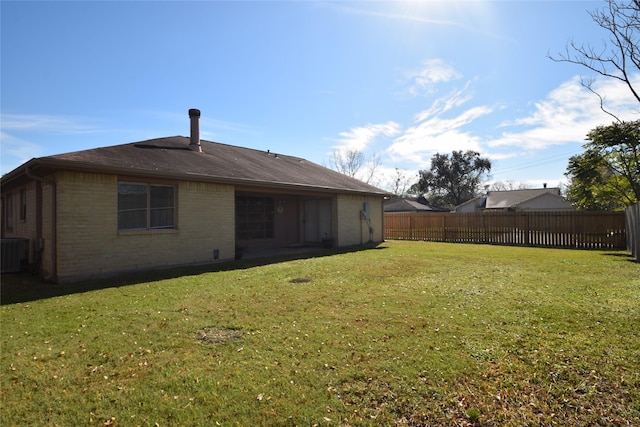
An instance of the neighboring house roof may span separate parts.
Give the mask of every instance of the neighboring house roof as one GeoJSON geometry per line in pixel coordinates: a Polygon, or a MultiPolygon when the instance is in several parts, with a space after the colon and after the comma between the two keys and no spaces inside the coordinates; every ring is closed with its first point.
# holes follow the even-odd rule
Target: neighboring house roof
{"type": "Polygon", "coordinates": [[[537,189],[526,189],[502,191],[489,191],[486,196],[481,196],[477,197],[457,206],[454,210],[457,212],[472,212],[478,209],[508,209],[519,208],[529,210],[564,210],[573,209],[570,203],[562,198],[559,188],[541,188],[537,189]]]}
{"type": "Polygon", "coordinates": [[[486,209],[499,209],[512,208],[546,193],[553,194],[560,197],[560,192],[559,188],[542,188],[540,189],[527,189],[503,191],[489,191],[486,197],[486,209]]]}
{"type": "Polygon", "coordinates": [[[3,184],[35,171],[40,174],[56,170],[70,170],[128,175],[162,177],[185,180],[265,187],[291,188],[319,191],[338,191],[342,192],[387,195],[387,192],[340,173],[301,158],[202,140],[201,139],[202,153],[189,149],[190,137],[174,136],[119,145],[86,150],[32,159],[18,168],[2,177],[3,184]]]}
{"type": "Polygon", "coordinates": [[[431,205],[427,200],[422,197],[415,199],[409,199],[396,197],[384,202],[384,212],[437,212],[448,211],[448,210],[440,207],[431,205]]]}
{"type": "Polygon", "coordinates": [[[478,196],[463,203],[455,207],[453,211],[457,212],[464,211],[469,211],[469,212],[473,211],[477,208],[481,209],[485,207],[486,197],[482,196],[478,196]]]}
{"type": "Polygon", "coordinates": [[[575,210],[575,207],[568,201],[564,199],[561,195],[553,193],[542,193],[532,198],[524,201],[522,201],[513,207],[529,210],[575,210]]]}

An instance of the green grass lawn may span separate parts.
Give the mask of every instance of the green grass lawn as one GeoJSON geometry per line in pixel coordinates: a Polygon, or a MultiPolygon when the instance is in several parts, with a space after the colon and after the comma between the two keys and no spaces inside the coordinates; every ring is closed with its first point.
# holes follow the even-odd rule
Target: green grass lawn
{"type": "Polygon", "coordinates": [[[161,272],[66,286],[75,293],[66,294],[63,285],[33,284],[31,279],[13,275],[2,278],[1,337],[1,425],[82,425],[159,426],[181,425],[459,425],[505,426],[542,425],[640,425],[640,265],[624,252],[587,251],[391,241],[377,248],[295,260],[283,259],[269,264],[247,261],[237,262],[213,272],[200,268],[161,272]],[[37,289],[41,299],[29,298],[25,289],[37,289]]]}

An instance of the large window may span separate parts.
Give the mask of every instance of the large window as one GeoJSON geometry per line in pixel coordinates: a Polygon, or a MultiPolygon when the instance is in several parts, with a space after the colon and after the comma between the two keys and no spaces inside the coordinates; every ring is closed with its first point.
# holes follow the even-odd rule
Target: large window
{"type": "Polygon", "coordinates": [[[272,197],[249,196],[238,196],[236,199],[236,236],[237,240],[259,239],[274,238],[274,201],[272,197]]]}
{"type": "Polygon", "coordinates": [[[120,182],[118,185],[118,230],[147,229],[162,229],[175,228],[175,187],[166,185],[153,185],[142,183],[130,183],[120,182]]]}

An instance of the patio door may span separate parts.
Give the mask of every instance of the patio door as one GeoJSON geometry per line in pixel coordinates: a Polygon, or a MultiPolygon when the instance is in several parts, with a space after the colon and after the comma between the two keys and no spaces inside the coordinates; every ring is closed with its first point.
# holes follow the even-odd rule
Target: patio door
{"type": "Polygon", "coordinates": [[[320,242],[321,239],[325,237],[331,237],[331,199],[314,199],[304,201],[304,237],[306,242],[320,242]]]}

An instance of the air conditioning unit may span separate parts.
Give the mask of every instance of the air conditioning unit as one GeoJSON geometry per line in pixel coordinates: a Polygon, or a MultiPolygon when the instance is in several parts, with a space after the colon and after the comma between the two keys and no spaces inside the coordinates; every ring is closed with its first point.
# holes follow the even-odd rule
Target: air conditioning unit
{"type": "Polygon", "coordinates": [[[17,238],[1,238],[0,253],[0,267],[2,273],[10,273],[22,271],[24,267],[26,267],[28,263],[29,249],[29,239],[17,238]]]}

